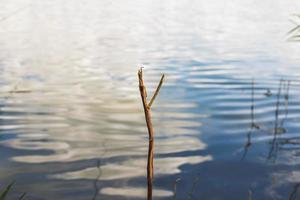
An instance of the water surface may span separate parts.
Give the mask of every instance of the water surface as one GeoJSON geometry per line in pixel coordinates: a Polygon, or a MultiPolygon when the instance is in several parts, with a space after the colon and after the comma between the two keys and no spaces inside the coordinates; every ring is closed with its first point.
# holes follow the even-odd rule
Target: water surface
{"type": "Polygon", "coordinates": [[[250,193],[255,200],[276,199],[296,199],[300,181],[300,124],[300,70],[300,43],[289,42],[287,32],[295,26],[289,20],[292,14],[300,12],[300,2],[295,0],[278,2],[269,0],[226,1],[184,0],[180,1],[110,0],[71,0],[34,1],[30,0],[1,0],[0,21],[0,181],[1,188],[16,179],[11,198],[18,196],[23,192],[27,192],[27,199],[37,200],[126,199],[146,199],[146,161],[148,140],[143,111],[138,89],[137,68],[144,65],[145,80],[150,95],[164,72],[167,77],[153,108],[153,117],[155,128],[155,162],[154,199],[207,199],[211,200],[228,199],[234,200],[247,199],[250,193]]]}

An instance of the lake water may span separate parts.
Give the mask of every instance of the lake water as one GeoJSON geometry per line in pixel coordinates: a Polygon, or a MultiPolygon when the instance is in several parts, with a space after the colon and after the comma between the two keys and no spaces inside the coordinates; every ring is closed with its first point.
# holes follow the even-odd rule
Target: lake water
{"type": "Polygon", "coordinates": [[[148,138],[138,86],[137,70],[144,65],[145,82],[150,95],[156,86],[162,73],[166,74],[165,82],[153,106],[153,120],[155,131],[155,176],[153,192],[154,199],[175,199],[238,200],[245,199],[262,200],[273,199],[280,200],[296,200],[300,182],[300,43],[288,41],[288,31],[296,26],[290,21],[294,13],[300,13],[300,4],[298,0],[283,1],[263,0],[229,1],[207,0],[151,0],[71,0],[34,1],[30,0],[0,0],[0,184],[1,188],[16,180],[9,199],[14,199],[26,191],[28,200],[85,200],[89,199],[114,200],[132,200],[145,199],[147,190],[146,173],[148,138]]]}

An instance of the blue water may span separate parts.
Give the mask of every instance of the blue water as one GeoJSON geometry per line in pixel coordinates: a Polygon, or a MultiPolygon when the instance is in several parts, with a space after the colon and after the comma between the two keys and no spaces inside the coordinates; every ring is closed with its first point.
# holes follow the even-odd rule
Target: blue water
{"type": "Polygon", "coordinates": [[[0,16],[0,188],[16,180],[8,199],[14,199],[26,191],[28,200],[64,200],[99,199],[103,200],[146,199],[147,186],[146,173],[148,138],[138,87],[137,70],[143,65],[146,85],[150,96],[156,86],[163,72],[166,76],[164,84],[153,106],[152,114],[155,133],[155,149],[153,195],[155,199],[178,199],[237,200],[296,199],[300,183],[300,124],[300,70],[300,43],[291,40],[292,35],[288,33],[300,20],[292,14],[300,13],[300,2],[295,0],[284,2],[249,0],[244,1],[190,0],[177,1],[116,0],[67,1],[63,0],[42,1],[24,0],[1,0],[0,16]]]}

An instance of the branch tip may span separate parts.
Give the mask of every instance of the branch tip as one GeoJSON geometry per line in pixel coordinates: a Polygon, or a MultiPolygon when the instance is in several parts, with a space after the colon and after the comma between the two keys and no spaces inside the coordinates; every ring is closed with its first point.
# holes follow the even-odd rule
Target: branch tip
{"type": "Polygon", "coordinates": [[[158,94],[161,87],[163,83],[165,75],[163,74],[157,87],[154,94],[151,99],[148,105],[148,108],[152,108],[151,107],[157,95],[158,94]]]}

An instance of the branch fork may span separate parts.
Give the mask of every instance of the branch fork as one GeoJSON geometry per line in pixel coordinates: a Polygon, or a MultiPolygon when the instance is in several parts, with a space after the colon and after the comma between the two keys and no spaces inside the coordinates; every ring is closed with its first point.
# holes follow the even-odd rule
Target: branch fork
{"type": "Polygon", "coordinates": [[[147,168],[147,183],[148,187],[147,194],[147,198],[148,200],[152,200],[152,192],[153,172],[154,146],[154,131],[152,123],[151,114],[151,108],[159,92],[164,80],[164,74],[163,74],[157,87],[152,97],[149,102],[148,104],[147,99],[147,93],[146,88],[144,84],[143,77],[143,72],[141,67],[139,71],[138,69],[139,88],[142,101],[145,115],[145,118],[147,126],[149,137],[148,157],[147,168]]]}

